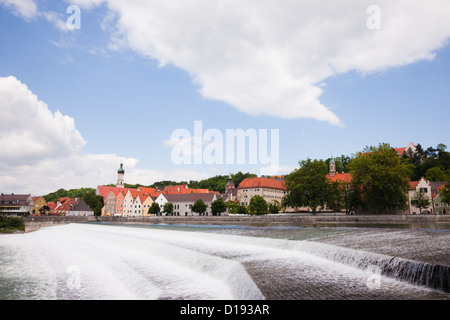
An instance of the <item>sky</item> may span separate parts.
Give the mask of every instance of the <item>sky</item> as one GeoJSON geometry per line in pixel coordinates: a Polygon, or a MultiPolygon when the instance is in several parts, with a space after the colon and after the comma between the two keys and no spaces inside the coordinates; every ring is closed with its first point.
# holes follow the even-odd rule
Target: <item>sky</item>
{"type": "Polygon", "coordinates": [[[369,146],[388,143],[393,147],[404,147],[411,142],[427,148],[441,143],[449,145],[450,67],[450,3],[446,0],[343,0],[338,2],[330,0],[245,0],[148,1],[98,0],[0,0],[0,190],[4,193],[27,193],[43,195],[61,188],[70,189],[116,183],[119,165],[124,164],[126,183],[149,185],[160,180],[187,181],[240,172],[276,175],[286,174],[297,168],[299,160],[322,159],[344,155],[351,156],[369,146]],[[250,137],[242,146],[232,134],[242,138],[246,132],[250,137]]]}

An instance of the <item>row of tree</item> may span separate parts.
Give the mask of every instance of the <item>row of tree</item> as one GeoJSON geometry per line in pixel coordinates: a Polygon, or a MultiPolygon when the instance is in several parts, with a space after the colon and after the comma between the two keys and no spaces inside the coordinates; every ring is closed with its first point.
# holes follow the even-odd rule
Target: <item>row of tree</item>
{"type": "MultiPolygon", "coordinates": [[[[329,171],[329,163],[331,159],[323,160],[303,160],[299,162],[300,167],[286,176],[286,195],[282,202],[282,207],[309,207],[313,213],[325,208],[336,210],[346,209],[347,214],[359,206],[371,207],[374,213],[387,212],[393,212],[406,209],[408,200],[407,195],[409,187],[409,181],[416,180],[417,174],[423,172],[426,168],[425,175],[432,181],[449,181],[450,171],[450,157],[445,145],[440,144],[436,149],[429,147],[424,154],[419,144],[417,154],[409,151],[400,158],[397,153],[389,144],[383,143],[376,147],[367,147],[361,152],[350,158],[344,156],[335,159],[337,171],[351,173],[351,181],[333,181],[327,178],[329,171]]],[[[448,183],[442,192],[444,202],[450,203],[450,198],[446,198],[450,188],[448,183]]]]}

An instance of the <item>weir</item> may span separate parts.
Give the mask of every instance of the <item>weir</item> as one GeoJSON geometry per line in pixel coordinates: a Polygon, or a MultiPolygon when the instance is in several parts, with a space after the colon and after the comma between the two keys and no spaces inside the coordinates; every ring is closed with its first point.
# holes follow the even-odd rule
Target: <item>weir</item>
{"type": "MultiPolygon", "coordinates": [[[[364,250],[345,247],[345,241],[336,245],[310,240],[298,240],[278,239],[267,237],[248,236],[248,231],[241,227],[241,234],[228,234],[228,227],[222,229],[222,235],[212,232],[187,232],[160,229],[151,224],[133,223],[128,221],[124,224],[76,224],[59,228],[50,228],[31,233],[27,241],[42,244],[42,254],[46,256],[51,252],[57,257],[61,251],[73,258],[73,250],[81,256],[89,253],[89,259],[98,264],[104,270],[111,269],[112,274],[125,260],[127,269],[137,270],[135,265],[147,269],[142,275],[138,274],[135,278],[166,279],[161,282],[171,283],[182,274],[171,273],[164,275],[170,265],[181,267],[206,275],[226,285],[232,299],[265,299],[263,295],[248,276],[241,263],[264,255],[278,259],[279,254],[288,254],[288,260],[295,256],[298,251],[300,258],[308,260],[313,256],[325,259],[319,262],[318,268],[327,265],[326,261],[330,261],[360,270],[375,273],[393,279],[440,291],[446,294],[450,292],[450,265],[408,259],[398,255],[382,254],[364,250]],[[151,270],[148,266],[161,258],[165,261],[172,261],[167,266],[161,267],[159,274],[147,274],[151,270]],[[105,265],[101,258],[104,254],[107,261],[118,254],[122,256],[117,264],[105,265]]],[[[31,222],[47,225],[69,224],[75,222],[92,222],[96,219],[65,219],[31,222]]],[[[448,246],[449,233],[445,232],[440,244],[444,243],[443,254],[448,246]]],[[[33,255],[40,250],[25,243],[21,248],[26,251],[29,247],[33,247],[33,255]]],[[[20,235],[15,235],[16,240],[12,241],[15,247],[21,243],[20,235]]],[[[352,234],[351,241],[361,239],[352,234]]],[[[167,227],[176,228],[176,224],[167,224],[167,227]]],[[[123,275],[115,280],[121,284],[123,275]]],[[[159,265],[155,265],[153,270],[158,270],[159,265]]],[[[413,246],[404,250],[414,250],[413,246]]],[[[34,268],[30,266],[30,270],[35,273],[34,268]]],[[[105,278],[107,285],[111,282],[105,278]]],[[[251,221],[262,221],[260,218],[251,221]]],[[[280,259],[281,266],[284,260],[280,259]]],[[[316,230],[321,228],[308,228],[316,230]]]]}
{"type": "Polygon", "coordinates": [[[365,270],[371,270],[392,278],[439,290],[446,292],[450,292],[450,266],[438,265],[430,264],[425,262],[415,261],[399,257],[396,257],[357,250],[328,245],[321,243],[315,243],[306,241],[295,245],[296,249],[308,252],[334,261],[365,270]]]}

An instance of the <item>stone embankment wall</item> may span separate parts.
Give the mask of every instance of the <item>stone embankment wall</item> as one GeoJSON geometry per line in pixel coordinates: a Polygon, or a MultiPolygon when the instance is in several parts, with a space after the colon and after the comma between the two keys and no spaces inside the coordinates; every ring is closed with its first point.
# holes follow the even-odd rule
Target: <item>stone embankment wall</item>
{"type": "Polygon", "coordinates": [[[441,227],[450,228],[450,215],[366,215],[356,216],[336,215],[329,214],[327,215],[274,215],[256,216],[240,215],[218,216],[161,216],[139,217],[53,217],[46,216],[30,217],[25,218],[25,224],[26,232],[38,230],[43,227],[71,223],[93,222],[97,221],[108,222],[131,223],[152,223],[175,224],[214,224],[231,225],[276,226],[342,226],[346,227],[359,226],[382,225],[390,226],[389,225],[432,228],[439,228],[441,227]]]}
{"type": "Polygon", "coordinates": [[[56,217],[50,216],[31,216],[24,219],[25,228],[25,232],[29,232],[36,231],[42,228],[42,227],[46,227],[64,224],[75,223],[80,223],[87,222],[96,221],[96,217],[91,216],[87,217],[54,216],[56,217]]]}
{"type": "Polygon", "coordinates": [[[206,224],[240,224],[263,225],[290,225],[294,226],[337,225],[353,226],[374,224],[381,225],[403,225],[448,225],[450,228],[450,215],[365,215],[357,216],[335,215],[269,215],[259,216],[237,215],[231,215],[227,216],[163,216],[141,217],[100,217],[98,221],[110,222],[149,223],[206,224]]]}

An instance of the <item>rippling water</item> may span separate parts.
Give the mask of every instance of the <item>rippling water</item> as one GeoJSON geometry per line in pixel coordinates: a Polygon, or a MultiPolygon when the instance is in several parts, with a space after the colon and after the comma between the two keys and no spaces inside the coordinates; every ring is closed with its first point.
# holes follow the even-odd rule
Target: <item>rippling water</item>
{"type": "MultiPolygon", "coordinates": [[[[207,300],[250,299],[266,299],[243,265],[268,261],[275,270],[288,265],[302,276],[306,273],[320,283],[333,278],[348,282],[355,281],[363,282],[371,276],[370,271],[346,266],[313,254],[307,240],[335,234],[353,232],[344,228],[259,228],[228,226],[141,226],[97,224],[72,224],[63,226],[52,227],[26,234],[6,235],[0,236],[0,299],[57,299],[61,300],[88,299],[199,299],[207,300]]],[[[385,280],[386,289],[393,284],[385,280]]],[[[394,287],[402,286],[395,282],[394,287]]]]}

